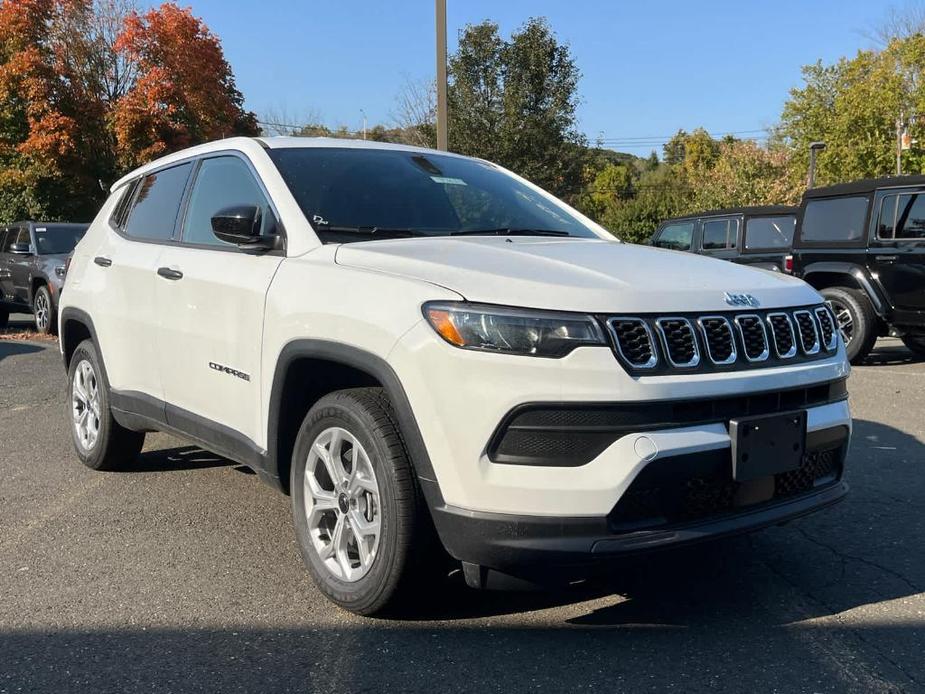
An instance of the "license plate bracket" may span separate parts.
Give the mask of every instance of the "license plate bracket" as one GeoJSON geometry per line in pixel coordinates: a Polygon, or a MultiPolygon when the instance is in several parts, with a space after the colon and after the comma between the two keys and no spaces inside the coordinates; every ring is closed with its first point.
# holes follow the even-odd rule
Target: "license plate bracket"
{"type": "Polygon", "coordinates": [[[807,414],[805,410],[791,412],[736,418],[729,421],[733,480],[743,482],[800,468],[805,451],[807,414]]]}

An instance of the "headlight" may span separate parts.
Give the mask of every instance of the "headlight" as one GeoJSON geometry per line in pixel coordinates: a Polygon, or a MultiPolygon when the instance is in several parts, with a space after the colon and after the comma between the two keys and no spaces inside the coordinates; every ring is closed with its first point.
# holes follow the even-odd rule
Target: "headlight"
{"type": "Polygon", "coordinates": [[[565,356],[577,347],[585,345],[607,345],[606,341],[598,324],[591,316],[585,315],[452,302],[432,302],[424,305],[423,309],[425,317],[432,327],[445,341],[460,348],[502,353],[554,358],[565,356]]]}

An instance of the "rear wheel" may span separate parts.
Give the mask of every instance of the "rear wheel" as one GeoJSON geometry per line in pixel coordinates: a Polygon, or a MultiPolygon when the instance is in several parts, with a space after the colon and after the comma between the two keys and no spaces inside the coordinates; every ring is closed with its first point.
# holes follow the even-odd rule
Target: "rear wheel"
{"type": "Polygon", "coordinates": [[[96,470],[114,470],[128,467],[139,454],[146,434],[129,430],[119,425],[112,416],[109,404],[109,390],[102,371],[98,354],[92,341],[86,340],[75,349],[69,366],[67,407],[73,441],[79,458],[87,466],[96,470]]]}
{"type": "Polygon", "coordinates": [[[404,595],[436,566],[440,566],[440,555],[435,552],[434,532],[425,503],[401,437],[391,404],[381,387],[342,390],[323,397],[308,412],[298,434],[291,468],[292,506],[296,533],[303,558],[316,585],[331,601],[355,613],[368,615],[396,607],[404,595]]]}
{"type": "Polygon", "coordinates": [[[877,338],[877,322],[876,315],[868,298],[860,291],[854,289],[841,287],[824,288],[821,293],[832,306],[840,332],[844,341],[848,358],[852,364],[859,364],[865,359],[873,348],[877,338]]]}
{"type": "Polygon", "coordinates": [[[906,347],[917,356],[925,358],[925,334],[907,334],[902,337],[902,340],[906,347]]]}
{"type": "Polygon", "coordinates": [[[48,288],[43,285],[36,290],[33,300],[33,310],[36,328],[37,332],[45,335],[52,334],[56,334],[57,330],[56,317],[54,306],[48,288]]]}

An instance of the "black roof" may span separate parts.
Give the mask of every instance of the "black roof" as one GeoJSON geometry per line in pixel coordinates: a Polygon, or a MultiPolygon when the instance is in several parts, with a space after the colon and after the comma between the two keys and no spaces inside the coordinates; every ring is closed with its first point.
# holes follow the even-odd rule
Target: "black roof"
{"type": "Polygon", "coordinates": [[[755,216],[775,215],[798,214],[798,208],[789,206],[779,205],[774,206],[751,206],[724,208],[703,211],[671,218],[663,220],[662,224],[675,221],[682,220],[695,219],[707,217],[736,215],[755,216]]]}
{"type": "Polygon", "coordinates": [[[925,185],[925,175],[910,175],[908,176],[897,176],[865,179],[823,187],[809,189],[804,194],[804,199],[846,195],[856,195],[869,194],[879,189],[892,187],[925,185]]]}

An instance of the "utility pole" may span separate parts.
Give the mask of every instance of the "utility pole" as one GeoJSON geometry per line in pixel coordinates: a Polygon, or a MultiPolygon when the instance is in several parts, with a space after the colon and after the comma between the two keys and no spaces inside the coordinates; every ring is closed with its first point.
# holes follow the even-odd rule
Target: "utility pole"
{"type": "Polygon", "coordinates": [[[446,0],[435,0],[436,38],[436,63],[437,109],[436,119],[437,141],[437,149],[446,151],[448,147],[447,124],[447,51],[446,28],[446,0]]]}
{"type": "Polygon", "coordinates": [[[902,172],[902,150],[903,120],[903,114],[901,110],[896,122],[896,134],[897,138],[896,143],[896,175],[899,176],[902,172]]]}
{"type": "Polygon", "coordinates": [[[363,140],[367,140],[367,116],[364,109],[361,108],[360,111],[363,117],[362,124],[363,122],[362,131],[363,140]]]}

